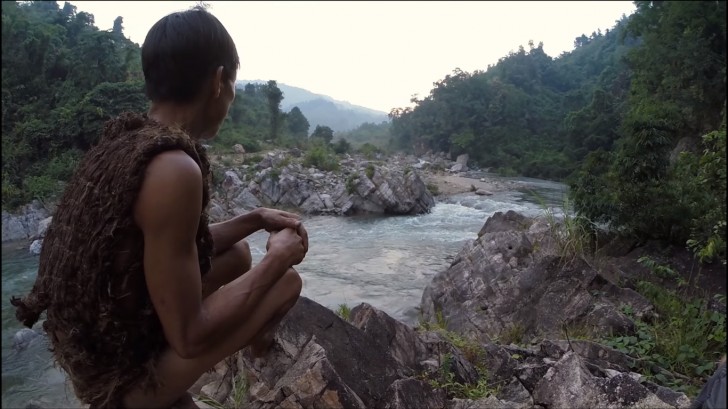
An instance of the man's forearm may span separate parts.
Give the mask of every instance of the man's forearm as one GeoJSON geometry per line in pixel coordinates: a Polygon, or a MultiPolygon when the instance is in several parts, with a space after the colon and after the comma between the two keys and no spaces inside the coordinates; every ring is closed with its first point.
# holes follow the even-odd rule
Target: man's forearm
{"type": "Polygon", "coordinates": [[[261,219],[259,211],[257,209],[245,214],[237,216],[224,222],[211,224],[209,227],[213,240],[216,254],[226,251],[232,247],[236,243],[254,233],[262,228],[261,219]]]}

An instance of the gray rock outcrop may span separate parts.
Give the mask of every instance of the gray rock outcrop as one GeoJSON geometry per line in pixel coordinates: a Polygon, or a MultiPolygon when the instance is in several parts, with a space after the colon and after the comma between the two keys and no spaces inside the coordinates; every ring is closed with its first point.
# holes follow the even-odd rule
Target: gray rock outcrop
{"type": "Polygon", "coordinates": [[[594,407],[617,408],[687,408],[690,402],[685,395],[652,384],[630,370],[631,358],[601,345],[585,341],[545,341],[530,347],[504,346],[491,343],[477,343],[478,355],[466,358],[467,353],[449,342],[441,331],[426,331],[409,327],[368,304],[362,304],[352,309],[349,323],[312,300],[302,297],[282,322],[271,351],[265,358],[252,358],[246,350],[219,364],[214,371],[205,375],[190,391],[224,402],[230,402],[233,382],[243,380],[250,385],[245,401],[235,403],[250,408],[385,408],[392,409],[421,408],[475,409],[486,408],[525,409],[549,407],[570,408],[594,407]],[[471,399],[456,393],[452,385],[487,385],[487,389],[471,399]],[[448,382],[432,383],[448,372],[452,373],[448,382]],[[480,371],[469,361],[478,361],[480,371]]]}
{"type": "Polygon", "coordinates": [[[37,233],[40,222],[50,216],[50,212],[38,200],[33,202],[20,208],[17,212],[13,213],[2,210],[2,242],[18,240],[26,240],[31,238],[37,233]]]}
{"type": "Polygon", "coordinates": [[[356,161],[352,159],[342,161],[342,171],[330,172],[304,167],[298,163],[285,163],[283,154],[265,156],[257,166],[245,168],[242,176],[233,170],[226,171],[221,196],[211,207],[219,218],[264,206],[296,210],[306,214],[349,215],[366,213],[400,215],[427,213],[435,204],[434,198],[417,172],[411,169],[405,170],[395,166],[376,165],[367,161],[356,161]]]}
{"type": "Polygon", "coordinates": [[[631,306],[637,317],[652,313],[652,306],[645,298],[630,289],[620,288],[578,258],[569,259],[561,254],[558,238],[560,233],[544,219],[530,219],[512,211],[505,214],[499,212],[487,220],[477,239],[467,243],[453,261],[449,269],[436,275],[424,292],[421,305],[424,318],[433,322],[439,315],[447,324],[448,330],[488,341],[498,339],[518,342],[533,337],[561,337],[565,327],[588,329],[596,335],[628,333],[634,326],[633,321],[620,311],[623,304],[631,306]]]}

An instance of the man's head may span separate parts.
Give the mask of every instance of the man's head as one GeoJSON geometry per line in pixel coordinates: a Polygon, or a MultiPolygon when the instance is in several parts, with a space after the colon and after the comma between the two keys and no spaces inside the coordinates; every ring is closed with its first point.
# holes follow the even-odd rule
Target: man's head
{"type": "Polygon", "coordinates": [[[227,113],[235,94],[234,84],[239,66],[239,59],[235,45],[231,37],[219,20],[202,8],[198,7],[186,11],[179,12],[168,15],[159,20],[149,31],[142,47],[142,67],[145,79],[145,93],[154,104],[168,103],[181,106],[199,106],[197,122],[203,137],[210,137],[216,134],[227,113]]]}

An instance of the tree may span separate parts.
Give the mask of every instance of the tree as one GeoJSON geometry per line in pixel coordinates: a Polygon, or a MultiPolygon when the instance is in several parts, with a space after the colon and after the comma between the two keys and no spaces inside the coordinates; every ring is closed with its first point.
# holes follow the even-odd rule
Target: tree
{"type": "Polygon", "coordinates": [[[330,144],[333,139],[334,135],[333,136],[333,131],[330,127],[326,126],[317,125],[317,126],[311,136],[313,139],[317,138],[323,140],[327,145],[330,144]]]}
{"type": "Polygon", "coordinates": [[[116,34],[115,35],[120,37],[123,36],[123,17],[119,16],[114,20],[113,24],[112,33],[116,34]]]}
{"type": "Polygon", "coordinates": [[[275,80],[268,80],[266,90],[266,95],[268,102],[268,106],[270,114],[270,138],[274,141],[278,139],[281,120],[280,104],[283,99],[283,92],[278,88],[275,80]]]}
{"type": "Polygon", "coordinates": [[[288,129],[292,136],[299,139],[304,139],[308,136],[308,132],[310,128],[310,125],[307,119],[300,110],[297,106],[291,109],[287,116],[288,129]]]}

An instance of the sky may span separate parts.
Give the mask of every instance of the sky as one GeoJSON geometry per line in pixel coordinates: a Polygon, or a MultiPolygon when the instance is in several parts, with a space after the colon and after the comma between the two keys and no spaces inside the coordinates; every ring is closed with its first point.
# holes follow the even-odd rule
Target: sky
{"type": "MultiPolygon", "coordinates": [[[[572,50],[574,37],[613,27],[618,19],[635,11],[634,3],[624,1],[561,1],[545,2],[515,1],[313,1],[208,1],[208,10],[220,20],[234,39],[241,61],[238,79],[272,80],[387,113],[393,108],[410,106],[413,94],[422,98],[428,95],[434,84],[458,68],[464,71],[484,70],[521,45],[527,48],[528,41],[543,42],[545,52],[553,57],[572,50]]],[[[96,26],[103,30],[110,29],[116,16],[123,16],[124,33],[133,41],[142,45],[147,32],[156,21],[170,13],[187,9],[198,3],[193,1],[72,1],[78,10],[94,14],[96,26]]]]}

